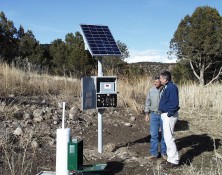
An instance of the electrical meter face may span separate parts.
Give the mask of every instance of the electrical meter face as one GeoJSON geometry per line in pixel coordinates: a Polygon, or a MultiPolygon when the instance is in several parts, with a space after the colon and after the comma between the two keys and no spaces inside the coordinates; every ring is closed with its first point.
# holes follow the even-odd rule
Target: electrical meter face
{"type": "Polygon", "coordinates": [[[115,107],[117,106],[117,100],[116,83],[116,77],[97,77],[96,84],[97,89],[96,90],[96,98],[97,108],[115,107]]]}
{"type": "Polygon", "coordinates": [[[115,91],[115,82],[100,82],[100,93],[114,93],[115,91]]]}

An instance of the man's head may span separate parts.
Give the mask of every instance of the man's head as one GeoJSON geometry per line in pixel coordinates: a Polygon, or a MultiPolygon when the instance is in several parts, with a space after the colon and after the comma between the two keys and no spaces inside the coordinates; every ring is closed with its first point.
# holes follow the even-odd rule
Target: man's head
{"type": "Polygon", "coordinates": [[[157,89],[158,89],[162,86],[160,81],[160,77],[158,76],[157,75],[154,79],[154,84],[157,89]]]}
{"type": "Polygon", "coordinates": [[[168,71],[164,71],[160,73],[160,81],[162,85],[166,85],[170,80],[171,82],[171,73],[168,71]]]}

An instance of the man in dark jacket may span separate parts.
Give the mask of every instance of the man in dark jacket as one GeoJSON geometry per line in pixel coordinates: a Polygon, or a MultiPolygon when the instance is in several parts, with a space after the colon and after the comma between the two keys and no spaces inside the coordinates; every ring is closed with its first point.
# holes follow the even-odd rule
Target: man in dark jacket
{"type": "Polygon", "coordinates": [[[164,169],[178,166],[179,162],[179,156],[175,141],[173,134],[174,134],[174,127],[178,119],[179,101],[178,89],[176,85],[171,81],[171,74],[169,71],[165,71],[160,74],[160,79],[161,83],[164,87],[161,97],[159,107],[159,111],[162,111],[161,118],[163,122],[163,127],[164,139],[166,144],[167,150],[167,157],[168,155],[167,161],[163,163],[163,167],[164,169]]]}

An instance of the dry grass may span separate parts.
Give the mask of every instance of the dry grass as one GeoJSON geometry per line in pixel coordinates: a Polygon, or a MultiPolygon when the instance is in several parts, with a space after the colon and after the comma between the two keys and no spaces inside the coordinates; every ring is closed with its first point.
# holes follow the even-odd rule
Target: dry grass
{"type": "Polygon", "coordinates": [[[138,79],[134,78],[133,80],[125,79],[120,79],[118,82],[118,88],[119,94],[118,99],[119,97],[118,105],[122,107],[127,107],[131,108],[137,112],[140,113],[142,113],[143,109],[143,104],[145,101],[146,95],[149,89],[153,84],[152,79],[149,77],[142,77],[138,79]]]}
{"type": "MultiPolygon", "coordinates": [[[[196,84],[187,84],[179,85],[181,113],[181,119],[189,122],[190,126],[189,130],[194,133],[207,133],[211,138],[215,136],[221,138],[222,118],[222,104],[221,100],[222,94],[222,84],[216,83],[206,87],[202,87],[196,84]]],[[[40,75],[35,73],[25,72],[10,67],[4,64],[0,65],[0,96],[8,96],[9,94],[20,95],[62,95],[66,97],[75,96],[79,96],[81,89],[79,79],[63,77],[54,77],[47,75],[40,75]]],[[[122,78],[118,79],[118,106],[121,108],[130,108],[134,110],[139,114],[142,114],[145,100],[148,90],[153,84],[151,77],[146,77],[134,78],[133,76],[131,80],[122,78]]],[[[193,175],[196,174],[200,175],[211,174],[222,174],[222,170],[221,163],[222,159],[221,152],[216,152],[216,148],[213,156],[216,158],[216,165],[215,163],[210,166],[213,168],[207,170],[203,167],[196,167],[193,165],[187,167],[183,165],[183,174],[189,174],[193,175]]]]}
{"type": "Polygon", "coordinates": [[[181,86],[180,87],[180,99],[181,107],[185,109],[194,110],[199,111],[197,112],[202,112],[206,110],[210,111],[215,113],[218,118],[222,113],[221,97],[222,95],[222,85],[218,83],[215,83],[208,87],[202,87],[196,84],[185,84],[181,86]]]}
{"type": "MultiPolygon", "coordinates": [[[[80,84],[80,80],[75,78],[62,77],[58,77],[46,75],[40,75],[35,73],[25,72],[19,70],[15,68],[12,68],[5,64],[0,64],[0,95],[7,95],[11,94],[20,95],[56,95],[60,94],[68,96],[71,95],[75,96],[79,96],[81,89],[80,84]]],[[[179,86],[180,96],[180,105],[182,110],[199,112],[201,113],[206,111],[213,112],[218,119],[222,113],[222,107],[221,103],[222,91],[221,84],[214,83],[210,86],[206,87],[202,87],[196,84],[184,84],[179,86]]],[[[153,85],[153,81],[150,76],[137,78],[133,77],[131,80],[122,78],[118,80],[118,105],[121,107],[129,107],[140,113],[143,111],[143,107],[146,96],[149,89],[153,85]]]]}
{"type": "Polygon", "coordinates": [[[31,134],[27,136],[18,136],[18,137],[11,135],[3,134],[5,135],[1,135],[0,140],[0,146],[2,149],[3,154],[4,152],[4,162],[6,162],[6,165],[3,165],[2,170],[2,172],[6,172],[10,173],[10,175],[27,175],[32,173],[32,168],[34,163],[34,159],[36,155],[36,149],[31,147],[32,138],[32,134],[31,134]]]}
{"type": "Polygon", "coordinates": [[[76,96],[79,95],[80,89],[80,82],[79,80],[74,78],[60,77],[55,77],[47,75],[41,75],[34,73],[28,72],[24,72],[13,67],[12,68],[5,64],[1,64],[0,67],[0,90],[1,88],[0,95],[3,95],[2,96],[11,94],[18,95],[56,95],[61,94],[68,95],[72,95],[76,96]]]}

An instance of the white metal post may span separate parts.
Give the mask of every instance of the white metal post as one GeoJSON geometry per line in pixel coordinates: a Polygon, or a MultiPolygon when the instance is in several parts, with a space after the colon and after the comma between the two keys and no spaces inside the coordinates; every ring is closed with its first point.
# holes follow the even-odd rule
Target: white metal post
{"type": "MultiPolygon", "coordinates": [[[[102,134],[102,114],[103,110],[98,109],[98,152],[101,153],[103,152],[103,146],[102,139],[103,141],[102,134]]],[[[99,58],[98,61],[98,75],[99,77],[103,76],[102,63],[102,58],[99,58]]]]}
{"type": "Polygon", "coordinates": [[[62,120],[62,129],[64,129],[65,121],[65,102],[63,102],[63,107],[62,120]]]}

